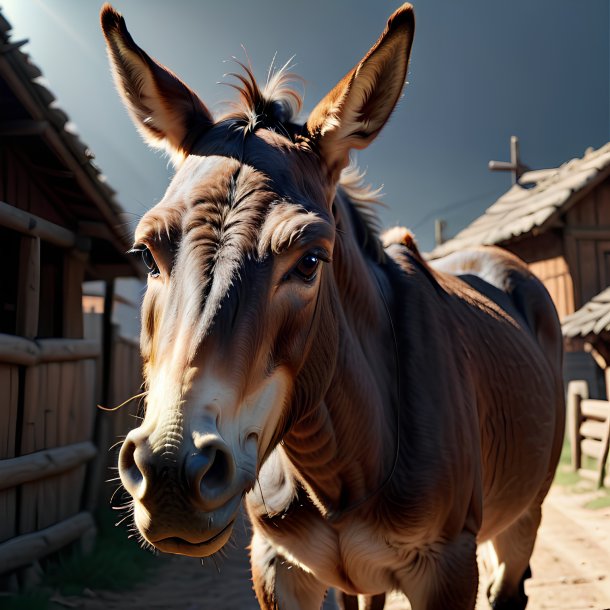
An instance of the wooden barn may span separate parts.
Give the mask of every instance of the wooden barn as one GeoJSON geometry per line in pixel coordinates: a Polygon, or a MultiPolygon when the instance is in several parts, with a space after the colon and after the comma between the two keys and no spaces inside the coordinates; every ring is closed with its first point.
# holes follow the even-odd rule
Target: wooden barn
{"type": "Polygon", "coordinates": [[[128,239],[117,227],[122,226],[121,209],[114,200],[114,195],[93,163],[93,155],[69,127],[67,115],[55,105],[52,93],[38,82],[41,72],[20,49],[22,43],[10,41],[10,24],[0,15],[0,246],[5,267],[0,292],[0,576],[28,566],[73,541],[86,539],[95,532],[91,513],[93,492],[88,486],[87,469],[98,452],[95,442],[96,402],[111,395],[112,341],[110,307],[105,310],[100,340],[84,339],[82,288],[84,280],[101,280],[106,284],[106,302],[111,304],[114,278],[142,275],[137,263],[125,254],[129,247],[128,239]]]}
{"type": "MultiPolygon", "coordinates": [[[[610,284],[610,142],[597,150],[588,149],[582,158],[573,159],[558,168],[528,171],[522,174],[516,184],[487,209],[485,213],[448,241],[436,247],[430,256],[437,258],[463,248],[484,245],[499,245],[518,255],[544,283],[554,301],[561,319],[574,312],[610,284]]],[[[566,379],[584,378],[589,381],[594,395],[601,392],[602,380],[591,357],[582,350],[582,342],[577,340],[566,344],[566,379]]]]}

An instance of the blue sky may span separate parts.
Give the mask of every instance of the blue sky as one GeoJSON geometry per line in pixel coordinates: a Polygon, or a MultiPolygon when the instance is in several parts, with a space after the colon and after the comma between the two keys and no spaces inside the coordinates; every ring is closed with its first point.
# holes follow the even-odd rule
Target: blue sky
{"type": "MultiPolygon", "coordinates": [[[[510,135],[520,136],[522,160],[534,168],[555,166],[583,153],[588,146],[599,147],[610,139],[610,17],[608,0],[514,0],[507,2],[484,0],[421,0],[415,3],[417,27],[406,93],[381,137],[357,157],[374,185],[383,184],[387,208],[381,212],[384,225],[402,224],[413,228],[423,249],[432,248],[434,217],[445,218],[450,236],[476,217],[510,186],[510,175],[488,172],[487,161],[508,159],[510,135]]],[[[119,0],[113,5],[124,14],[133,37],[145,50],[179,74],[213,108],[232,96],[231,89],[215,84],[235,68],[227,61],[233,56],[244,59],[243,44],[258,76],[263,79],[275,53],[280,64],[294,55],[295,71],[305,78],[305,111],[309,110],[359,60],[377,38],[398,3],[381,0],[324,1],[250,0],[199,1],[119,0]]],[[[25,49],[42,69],[50,87],[94,153],[110,184],[118,191],[118,201],[136,217],[161,198],[172,173],[167,158],[142,144],[120,103],[109,74],[98,17],[101,2],[68,0],[3,0],[4,13],[13,26],[13,39],[30,39],[25,49]]]]}

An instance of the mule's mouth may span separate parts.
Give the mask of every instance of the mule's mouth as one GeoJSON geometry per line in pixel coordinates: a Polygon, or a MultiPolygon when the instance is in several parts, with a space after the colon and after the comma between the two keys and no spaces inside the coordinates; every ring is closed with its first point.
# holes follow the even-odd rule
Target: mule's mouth
{"type": "Polygon", "coordinates": [[[192,542],[179,537],[168,537],[153,542],[154,546],[161,551],[167,553],[184,555],[194,557],[206,557],[216,552],[226,544],[231,534],[236,518],[235,516],[222,530],[210,538],[199,542],[192,542]]]}

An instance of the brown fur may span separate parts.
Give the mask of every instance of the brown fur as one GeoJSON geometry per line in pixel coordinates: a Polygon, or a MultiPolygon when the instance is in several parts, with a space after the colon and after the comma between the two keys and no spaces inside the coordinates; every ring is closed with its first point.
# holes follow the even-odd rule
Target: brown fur
{"type": "Polygon", "coordinates": [[[143,307],[142,345],[148,394],[146,418],[126,439],[119,463],[122,482],[134,498],[135,522],[144,537],[161,550],[198,556],[213,554],[227,542],[243,494],[254,529],[251,556],[255,590],[262,608],[317,609],[330,585],[348,596],[365,595],[370,607],[382,607],[385,591],[402,589],[415,610],[473,609],[478,583],[476,543],[491,540],[500,566],[488,593],[494,608],[525,608],[524,584],[541,510],[559,456],[563,426],[563,394],[561,384],[561,338],[556,314],[544,288],[518,259],[497,249],[480,249],[428,266],[407,229],[395,229],[380,238],[370,202],[376,197],[352,173],[339,183],[351,149],[367,146],[388,119],[404,84],[414,25],[411,7],[399,8],[370,52],[318,105],[304,126],[294,122],[301,100],[281,71],[261,90],[249,69],[239,79],[240,103],[216,122],[193,93],[137,48],[118,13],[105,6],[102,21],[117,82],[142,133],[174,154],[178,170],[163,200],[144,216],[136,232],[136,248],[155,258],[143,307]]]}

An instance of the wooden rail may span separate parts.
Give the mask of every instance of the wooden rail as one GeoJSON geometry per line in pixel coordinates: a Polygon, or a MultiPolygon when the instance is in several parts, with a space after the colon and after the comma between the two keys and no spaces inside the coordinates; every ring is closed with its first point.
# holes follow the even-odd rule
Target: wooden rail
{"type": "Polygon", "coordinates": [[[100,344],[96,341],[77,339],[51,339],[31,340],[12,335],[0,334],[0,362],[21,365],[30,366],[41,363],[71,361],[97,358],[100,354],[100,344]]]}
{"type": "Polygon", "coordinates": [[[64,473],[91,460],[98,453],[96,448],[91,441],[87,441],[39,451],[11,459],[0,460],[0,490],[64,473]]]}
{"type": "MultiPolygon", "coordinates": [[[[71,248],[82,244],[76,234],[69,230],[18,208],[5,202],[0,201],[0,224],[8,228],[27,235],[38,237],[52,244],[60,247],[71,248]]],[[[82,245],[86,247],[86,245],[83,241],[82,245]]]]}
{"type": "Polygon", "coordinates": [[[95,525],[92,515],[88,512],[81,512],[72,517],[44,529],[31,533],[15,537],[5,542],[0,544],[0,574],[5,573],[30,564],[44,556],[59,550],[68,544],[75,541],[88,532],[95,532],[95,525]]]}
{"type": "Polygon", "coordinates": [[[610,476],[606,476],[606,463],[608,459],[610,440],[610,401],[589,399],[586,383],[580,381],[570,382],[568,389],[568,422],[572,453],[572,468],[583,477],[594,480],[599,487],[610,484],[610,476]],[[585,467],[583,456],[593,459],[595,463],[595,468],[585,467]]]}

